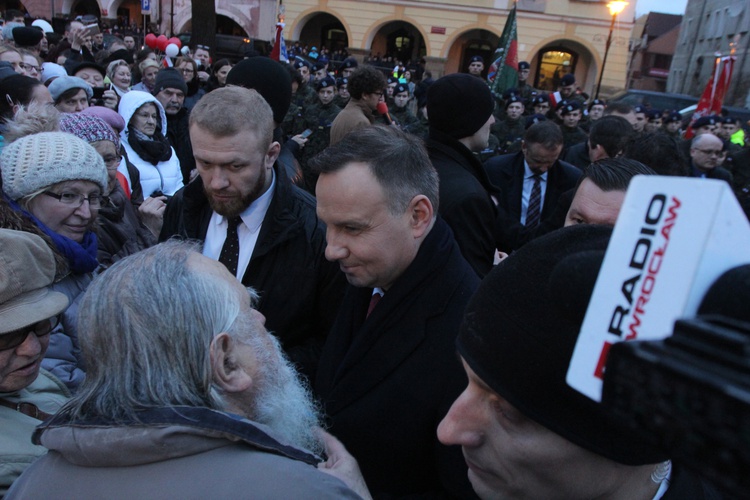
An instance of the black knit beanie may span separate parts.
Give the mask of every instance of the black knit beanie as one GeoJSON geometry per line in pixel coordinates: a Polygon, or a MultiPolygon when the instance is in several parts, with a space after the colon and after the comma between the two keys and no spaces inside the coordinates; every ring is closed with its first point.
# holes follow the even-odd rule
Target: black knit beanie
{"type": "Polygon", "coordinates": [[[494,109],[494,102],[490,91],[486,83],[481,79],[475,76],[463,73],[455,73],[440,78],[429,87],[427,94],[427,111],[430,128],[459,139],[472,136],[486,123],[494,109]]]}
{"type": "Polygon", "coordinates": [[[283,122],[291,102],[291,77],[286,69],[278,62],[267,57],[260,56],[242,60],[232,68],[227,76],[226,85],[235,85],[255,90],[267,101],[273,112],[274,121],[279,124],[283,122]]]}
{"type": "Polygon", "coordinates": [[[458,351],[474,372],[491,388],[525,415],[564,438],[589,451],[626,465],[640,465],[660,462],[667,458],[650,446],[626,425],[618,420],[600,404],[593,401],[566,384],[566,373],[612,230],[604,226],[580,225],[559,230],[531,242],[506,259],[486,276],[467,308],[457,341],[458,351]]]}
{"type": "Polygon", "coordinates": [[[155,97],[160,92],[166,88],[172,88],[180,90],[187,96],[187,85],[181,73],[173,68],[165,68],[158,71],[156,77],[152,93],[155,97]]]}

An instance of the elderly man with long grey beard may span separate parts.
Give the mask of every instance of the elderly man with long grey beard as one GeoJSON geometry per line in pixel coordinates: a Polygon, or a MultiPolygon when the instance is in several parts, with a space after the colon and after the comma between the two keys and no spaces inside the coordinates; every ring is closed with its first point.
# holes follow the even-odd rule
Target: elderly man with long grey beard
{"type": "MultiPolygon", "coordinates": [[[[275,339],[264,327],[265,318],[253,307],[255,293],[241,285],[222,264],[203,256],[191,244],[167,242],[119,261],[93,283],[80,308],[80,341],[90,369],[76,396],[54,418],[37,428],[33,440],[51,450],[16,481],[7,498],[49,498],[62,493],[73,498],[358,498],[358,494],[334,476],[358,477],[356,463],[337,440],[319,429],[317,408],[275,339]],[[329,454],[326,463],[317,455],[325,451],[329,454]]],[[[369,496],[362,480],[350,483],[363,496],[369,496]]]]}

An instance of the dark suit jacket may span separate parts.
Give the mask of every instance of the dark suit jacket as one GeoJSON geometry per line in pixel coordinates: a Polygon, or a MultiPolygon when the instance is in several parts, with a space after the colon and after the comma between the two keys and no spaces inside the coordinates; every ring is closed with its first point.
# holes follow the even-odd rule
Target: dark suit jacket
{"type": "Polygon", "coordinates": [[[432,498],[446,493],[461,498],[474,498],[467,476],[467,469],[459,446],[446,447],[438,442],[435,430],[453,402],[466,386],[467,380],[456,355],[455,340],[466,304],[479,283],[479,279],[463,257],[447,224],[439,216],[431,231],[423,242],[414,261],[385,294],[369,317],[365,318],[373,289],[349,287],[321,357],[315,388],[332,425],[330,429],[357,459],[368,486],[375,497],[422,495],[432,498]]]}
{"type": "MultiPolygon", "coordinates": [[[[490,159],[485,163],[485,168],[492,183],[501,190],[500,206],[508,212],[515,220],[520,221],[521,214],[524,173],[524,154],[520,152],[515,154],[498,156],[490,159]]],[[[541,216],[542,220],[546,219],[553,211],[561,194],[575,187],[582,171],[574,166],[559,159],[548,171],[547,184],[541,216]]]]}

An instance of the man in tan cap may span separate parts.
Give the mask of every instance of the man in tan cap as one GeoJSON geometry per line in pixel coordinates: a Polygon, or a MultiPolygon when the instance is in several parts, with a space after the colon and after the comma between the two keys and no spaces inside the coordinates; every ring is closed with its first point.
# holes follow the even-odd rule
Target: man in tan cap
{"type": "Polygon", "coordinates": [[[53,413],[71,396],[68,390],[58,379],[40,367],[49,343],[49,336],[57,321],[57,316],[69,305],[65,294],[49,290],[55,276],[55,258],[48,245],[38,236],[25,232],[0,228],[0,430],[0,498],[6,493],[10,485],[30,463],[47,451],[44,447],[32,444],[31,436],[36,426],[53,413]]]}

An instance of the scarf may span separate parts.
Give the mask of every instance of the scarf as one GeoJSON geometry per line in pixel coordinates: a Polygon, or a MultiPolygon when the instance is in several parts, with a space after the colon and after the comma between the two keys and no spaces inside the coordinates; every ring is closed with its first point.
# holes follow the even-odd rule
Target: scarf
{"type": "Polygon", "coordinates": [[[92,272],[98,267],[97,254],[98,245],[96,235],[91,231],[87,231],[84,236],[83,241],[79,243],[71,239],[61,235],[50,229],[31,213],[25,210],[13,200],[8,200],[10,206],[26,216],[51,238],[57,249],[67,260],[71,271],[75,274],[80,274],[92,272]]]}
{"type": "Polygon", "coordinates": [[[172,155],[172,151],[169,143],[158,127],[153,137],[149,137],[133,127],[132,125],[128,125],[128,143],[141,159],[150,163],[156,166],[159,162],[169,160],[172,155]]]}

